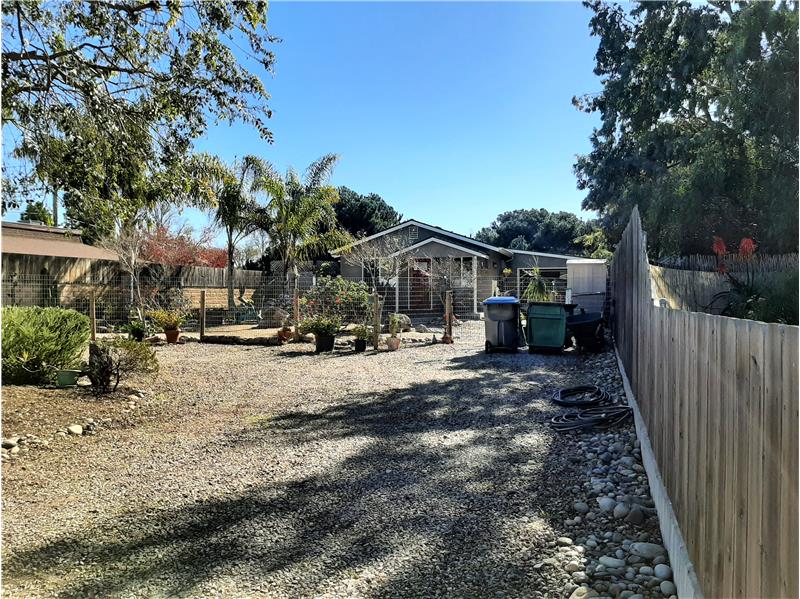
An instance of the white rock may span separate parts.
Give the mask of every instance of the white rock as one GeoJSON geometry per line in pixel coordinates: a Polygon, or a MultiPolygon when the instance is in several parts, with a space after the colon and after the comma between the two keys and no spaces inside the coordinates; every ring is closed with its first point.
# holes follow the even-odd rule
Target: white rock
{"type": "Polygon", "coordinates": [[[83,434],[83,427],[79,425],[71,425],[67,427],[67,431],[69,434],[76,435],[78,436],[83,434]]]}
{"type": "Polygon", "coordinates": [[[568,537],[559,537],[556,541],[556,543],[560,546],[571,546],[573,543],[572,539],[568,537]]]}
{"type": "Polygon", "coordinates": [[[582,565],[575,561],[571,561],[565,565],[565,570],[570,573],[576,572],[582,570],[582,565]]]}

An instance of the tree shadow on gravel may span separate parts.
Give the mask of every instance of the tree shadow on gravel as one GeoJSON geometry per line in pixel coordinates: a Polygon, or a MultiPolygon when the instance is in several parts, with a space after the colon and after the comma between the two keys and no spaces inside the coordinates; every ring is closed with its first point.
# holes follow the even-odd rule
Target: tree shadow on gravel
{"type": "Polygon", "coordinates": [[[446,368],[465,372],[465,377],[388,389],[378,394],[352,394],[347,401],[313,411],[291,411],[275,416],[265,427],[245,427],[230,434],[231,452],[261,448],[283,456],[309,444],[324,452],[336,447],[342,456],[328,469],[267,478],[260,484],[228,496],[165,510],[134,510],[122,518],[7,557],[4,574],[14,581],[62,580],[56,597],[214,595],[207,584],[233,579],[232,596],[268,594],[272,596],[467,597],[550,597],[566,583],[565,573],[539,563],[558,552],[553,543],[562,520],[567,487],[577,484],[577,466],[566,458],[570,438],[557,436],[546,427],[546,421],[555,411],[543,390],[564,383],[563,372],[547,371],[559,357],[455,355],[454,356],[446,368]]]}

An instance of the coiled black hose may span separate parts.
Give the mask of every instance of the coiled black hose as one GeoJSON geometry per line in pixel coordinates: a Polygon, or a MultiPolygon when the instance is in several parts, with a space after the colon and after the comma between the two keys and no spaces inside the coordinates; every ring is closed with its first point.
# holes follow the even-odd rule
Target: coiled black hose
{"type": "Polygon", "coordinates": [[[615,404],[611,401],[610,396],[607,392],[595,385],[584,385],[580,386],[561,389],[553,395],[553,401],[559,405],[580,408],[551,418],[551,427],[555,430],[562,432],[590,429],[607,429],[622,423],[632,417],[632,410],[628,406],[615,404]]]}
{"type": "Polygon", "coordinates": [[[595,385],[583,385],[579,386],[564,388],[557,391],[552,398],[556,404],[568,407],[583,408],[606,404],[610,402],[610,396],[606,391],[595,385]]]}

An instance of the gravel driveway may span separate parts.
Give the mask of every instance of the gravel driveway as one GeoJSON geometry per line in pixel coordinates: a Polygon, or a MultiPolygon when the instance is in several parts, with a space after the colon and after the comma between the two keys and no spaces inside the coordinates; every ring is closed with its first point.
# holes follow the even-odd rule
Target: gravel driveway
{"type": "MultiPolygon", "coordinates": [[[[615,440],[633,448],[631,428],[612,438],[554,434],[545,424],[558,410],[548,399],[559,386],[604,380],[618,392],[612,357],[486,355],[474,347],[434,345],[381,353],[312,355],[310,345],[258,348],[189,344],[158,349],[162,369],[156,381],[135,381],[146,393],[137,426],[62,440],[3,466],[3,588],[6,597],[568,597],[577,587],[573,563],[593,575],[592,538],[612,553],[636,541],[660,542],[654,517],[634,527],[621,520],[609,528],[610,515],[574,521],[576,500],[590,501],[596,444],[615,440]]],[[[638,565],[631,561],[636,578],[612,591],[618,596],[662,596],[656,582],[639,580],[638,565]]],[[[633,481],[649,505],[642,473],[633,481]]]]}

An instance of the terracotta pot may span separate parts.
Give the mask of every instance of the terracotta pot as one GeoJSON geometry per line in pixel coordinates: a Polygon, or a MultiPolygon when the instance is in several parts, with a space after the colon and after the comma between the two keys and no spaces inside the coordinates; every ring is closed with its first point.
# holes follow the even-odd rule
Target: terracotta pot
{"type": "Polygon", "coordinates": [[[386,339],[386,343],[389,350],[394,351],[399,349],[401,342],[400,338],[396,337],[390,337],[386,339]]]}
{"type": "Polygon", "coordinates": [[[287,342],[292,339],[294,334],[291,328],[283,328],[279,329],[277,335],[282,342],[287,342]]]}
{"type": "Polygon", "coordinates": [[[179,328],[177,329],[163,329],[166,337],[167,343],[176,344],[178,341],[181,331],[179,328]]]}

